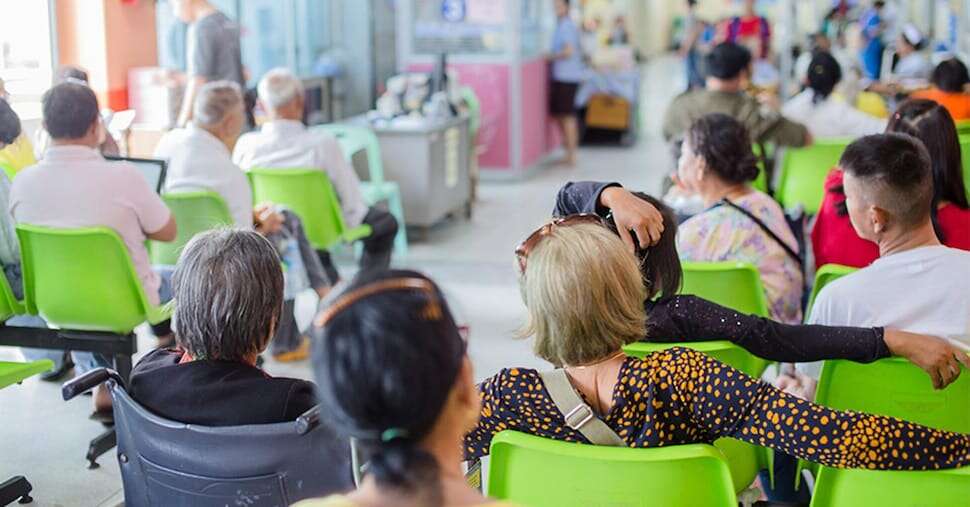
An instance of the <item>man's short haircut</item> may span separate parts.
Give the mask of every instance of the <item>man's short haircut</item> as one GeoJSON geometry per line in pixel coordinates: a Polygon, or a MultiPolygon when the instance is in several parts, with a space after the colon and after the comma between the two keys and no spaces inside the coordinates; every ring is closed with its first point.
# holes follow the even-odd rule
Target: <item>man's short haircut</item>
{"type": "Polygon", "coordinates": [[[896,133],[887,133],[862,137],[848,146],[840,159],[839,167],[848,174],[862,181],[867,204],[874,205],[890,213],[893,219],[906,229],[913,228],[929,221],[933,196],[933,188],[930,155],[921,141],[909,135],[896,133]]]}
{"type": "Polygon", "coordinates": [[[752,58],[751,52],[743,46],[729,42],[724,42],[715,46],[705,58],[705,69],[707,77],[712,77],[724,80],[729,80],[737,78],[742,72],[749,68],[752,58]]]}
{"type": "Polygon", "coordinates": [[[267,106],[274,109],[285,106],[290,103],[295,99],[304,95],[304,88],[301,81],[296,75],[286,68],[274,68],[265,74],[259,83],[257,88],[259,99],[267,106]]]}
{"type": "Polygon", "coordinates": [[[933,72],[931,82],[940,90],[951,93],[964,93],[966,85],[970,82],[970,74],[965,64],[957,58],[950,58],[937,65],[933,72]]]}
{"type": "Polygon", "coordinates": [[[74,82],[69,81],[55,85],[42,96],[43,122],[45,127],[52,139],[78,139],[84,137],[99,119],[99,111],[98,100],[94,92],[88,86],[74,82]]]}
{"type": "Polygon", "coordinates": [[[241,88],[237,83],[229,81],[215,81],[207,83],[201,87],[193,105],[194,121],[201,126],[213,126],[218,124],[232,111],[243,106],[244,101],[241,88]]]}
{"type": "Polygon", "coordinates": [[[21,122],[16,112],[12,110],[11,106],[4,99],[0,99],[0,148],[4,145],[13,143],[21,134],[21,122]]]}

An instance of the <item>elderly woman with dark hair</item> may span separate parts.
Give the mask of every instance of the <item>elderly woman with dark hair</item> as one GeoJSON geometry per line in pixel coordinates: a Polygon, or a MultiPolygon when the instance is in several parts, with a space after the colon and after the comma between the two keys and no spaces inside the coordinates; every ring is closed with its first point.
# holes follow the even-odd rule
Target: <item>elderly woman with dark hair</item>
{"type": "Polygon", "coordinates": [[[253,231],[234,229],[219,229],[200,234],[187,245],[180,258],[173,277],[173,293],[176,304],[173,320],[176,348],[153,350],[135,366],[130,379],[130,393],[134,399],[157,415],[180,422],[210,426],[225,426],[284,422],[293,420],[316,404],[314,384],[303,380],[271,377],[256,366],[256,358],[266,348],[280,319],[283,306],[283,275],[276,249],[261,235],[253,231]]]}

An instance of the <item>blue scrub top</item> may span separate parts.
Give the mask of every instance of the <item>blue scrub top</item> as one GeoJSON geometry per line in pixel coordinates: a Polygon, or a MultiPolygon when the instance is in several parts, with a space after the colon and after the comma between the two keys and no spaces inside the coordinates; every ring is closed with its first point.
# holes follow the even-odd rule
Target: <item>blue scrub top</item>
{"type": "Polygon", "coordinates": [[[572,55],[567,58],[554,60],[552,66],[552,77],[554,81],[576,83],[582,81],[584,69],[582,50],[579,30],[574,22],[567,16],[560,19],[554,33],[552,48],[554,54],[560,53],[568,44],[572,49],[572,55]]]}

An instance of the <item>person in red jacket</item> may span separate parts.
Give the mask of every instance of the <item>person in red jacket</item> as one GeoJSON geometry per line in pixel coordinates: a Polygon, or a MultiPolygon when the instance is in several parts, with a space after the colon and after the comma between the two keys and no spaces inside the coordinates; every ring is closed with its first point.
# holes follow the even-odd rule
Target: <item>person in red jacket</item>
{"type": "MultiPolygon", "coordinates": [[[[887,131],[911,135],[924,143],[932,158],[934,194],[932,216],[934,227],[939,238],[944,245],[970,251],[970,209],[962,169],[960,145],[954,122],[947,109],[934,101],[923,99],[912,99],[902,104],[890,120],[887,131]]],[[[829,175],[825,183],[825,196],[811,236],[817,266],[837,264],[861,268],[867,266],[880,256],[876,244],[860,238],[855,232],[847,214],[842,182],[842,171],[836,168],[829,175]]]]}

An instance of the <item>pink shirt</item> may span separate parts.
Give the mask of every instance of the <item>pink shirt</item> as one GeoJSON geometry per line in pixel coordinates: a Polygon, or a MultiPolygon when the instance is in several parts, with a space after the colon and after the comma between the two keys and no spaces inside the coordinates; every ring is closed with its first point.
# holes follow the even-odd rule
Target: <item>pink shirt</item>
{"type": "Polygon", "coordinates": [[[145,245],[146,235],[160,231],[170,219],[170,212],[158,195],[153,191],[135,167],[128,163],[106,161],[96,150],[80,146],[50,146],[42,161],[21,171],[12,186],[10,198],[10,212],[17,223],[64,228],[110,227],[119,234],[127,247],[148,299],[153,304],[159,304],[159,277],[152,271],[145,245]]]}

